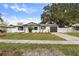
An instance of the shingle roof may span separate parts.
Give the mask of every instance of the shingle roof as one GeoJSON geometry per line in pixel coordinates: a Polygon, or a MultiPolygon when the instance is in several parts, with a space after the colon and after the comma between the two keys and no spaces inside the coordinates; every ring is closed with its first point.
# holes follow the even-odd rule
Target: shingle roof
{"type": "Polygon", "coordinates": [[[29,26],[46,26],[57,27],[57,24],[53,23],[54,24],[39,24],[32,22],[25,24],[26,27],[26,25],[29,26]]]}
{"type": "Polygon", "coordinates": [[[55,24],[40,24],[40,26],[46,26],[57,27],[57,24],[53,23],[55,24]]]}
{"type": "MultiPolygon", "coordinates": [[[[53,23],[54,24],[39,24],[32,22],[29,23],[21,25],[24,26],[46,26],[57,27],[57,24],[53,23]]],[[[15,26],[8,26],[11,27],[17,27],[15,26]]]]}
{"type": "Polygon", "coordinates": [[[39,24],[32,22],[28,23],[23,25],[26,26],[36,26],[34,25],[38,26],[39,24]]]}

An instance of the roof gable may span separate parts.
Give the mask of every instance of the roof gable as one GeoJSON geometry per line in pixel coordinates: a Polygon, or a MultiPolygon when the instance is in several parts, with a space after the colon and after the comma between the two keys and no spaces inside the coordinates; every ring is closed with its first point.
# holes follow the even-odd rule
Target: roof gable
{"type": "Polygon", "coordinates": [[[26,24],[29,25],[33,25],[38,23],[31,22],[26,24]]]}
{"type": "Polygon", "coordinates": [[[26,24],[24,24],[28,26],[30,25],[33,26],[31,25],[35,26],[33,25],[39,25],[37,23],[31,22],[26,24]]]}

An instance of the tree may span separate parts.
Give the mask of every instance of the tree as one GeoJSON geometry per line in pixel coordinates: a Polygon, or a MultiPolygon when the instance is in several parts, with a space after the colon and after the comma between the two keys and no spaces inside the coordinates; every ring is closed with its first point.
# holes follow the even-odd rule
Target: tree
{"type": "Polygon", "coordinates": [[[7,30],[7,26],[5,22],[4,22],[2,18],[2,14],[0,14],[0,28],[2,28],[2,32],[6,32],[7,30]]]}
{"type": "Polygon", "coordinates": [[[1,13],[0,16],[0,22],[3,22],[2,15],[1,13]]]}
{"type": "Polygon", "coordinates": [[[53,22],[52,21],[59,25],[59,27],[65,27],[70,26],[75,23],[76,23],[76,18],[79,18],[79,4],[75,3],[74,4],[72,3],[61,3],[63,4],[57,3],[53,3],[55,4],[49,4],[42,9],[44,10],[42,14],[41,13],[41,18],[42,22],[41,23],[51,22],[49,23],[53,22]]]}

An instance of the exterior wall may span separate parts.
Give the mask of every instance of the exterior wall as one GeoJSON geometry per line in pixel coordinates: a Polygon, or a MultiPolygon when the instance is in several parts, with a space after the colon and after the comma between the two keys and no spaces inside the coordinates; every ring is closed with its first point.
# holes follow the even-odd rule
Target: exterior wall
{"type": "Polygon", "coordinates": [[[24,32],[24,30],[21,31],[17,29],[19,28],[17,27],[12,27],[14,28],[9,28],[7,29],[7,33],[11,33],[20,32],[24,32]]]}
{"type": "Polygon", "coordinates": [[[45,30],[43,31],[46,32],[50,32],[50,26],[47,26],[45,30]]]}
{"type": "Polygon", "coordinates": [[[17,28],[16,27],[14,28],[7,28],[7,33],[12,33],[16,32],[17,28]]]}
{"type": "MultiPolygon", "coordinates": [[[[8,28],[7,29],[7,33],[11,33],[20,32],[29,33],[28,27],[26,26],[24,26],[24,30],[20,30],[22,31],[18,30],[18,27],[8,28]]],[[[75,32],[76,30],[75,31],[73,27],[65,28],[61,28],[57,27],[57,32],[64,32],[62,33],[67,32],[75,32]]],[[[38,30],[32,30],[32,33],[36,33],[43,32],[50,32],[50,26],[46,26],[46,28],[45,29],[41,29],[41,27],[39,26],[35,26],[38,27],[38,30]]],[[[2,29],[1,27],[0,29],[2,29]]]]}
{"type": "Polygon", "coordinates": [[[57,28],[57,32],[72,32],[73,30],[73,28],[71,27],[67,28],[57,28]]]}
{"type": "MultiPolygon", "coordinates": [[[[29,33],[28,27],[26,26],[25,26],[23,31],[18,30],[18,27],[11,28],[7,28],[7,33],[11,33],[20,32],[29,33]]],[[[38,25],[38,30],[32,30],[32,33],[36,33],[43,32],[50,32],[50,26],[48,26],[44,29],[41,29],[40,25],[39,27],[38,25]]]]}
{"type": "Polygon", "coordinates": [[[26,25],[24,28],[24,32],[27,33],[29,33],[28,27],[26,25]]]}
{"type": "Polygon", "coordinates": [[[32,33],[39,33],[40,31],[40,27],[38,26],[37,25],[38,29],[36,30],[32,30],[32,33]]]}
{"type": "Polygon", "coordinates": [[[40,25],[38,28],[38,30],[32,30],[33,33],[37,32],[35,33],[44,32],[50,32],[50,27],[48,25],[45,29],[41,29],[40,25]]]}

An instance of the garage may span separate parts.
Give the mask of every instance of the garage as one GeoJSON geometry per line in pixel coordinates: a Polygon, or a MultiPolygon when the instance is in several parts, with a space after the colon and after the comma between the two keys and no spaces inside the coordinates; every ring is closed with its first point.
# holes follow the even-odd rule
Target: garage
{"type": "Polygon", "coordinates": [[[57,27],[50,27],[50,32],[57,32],[57,27]]]}

